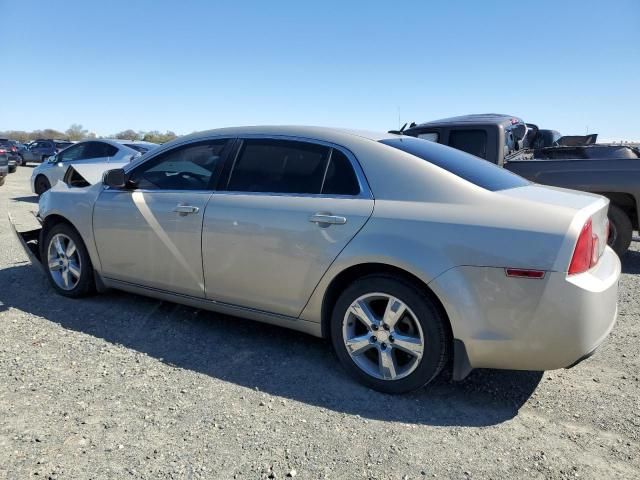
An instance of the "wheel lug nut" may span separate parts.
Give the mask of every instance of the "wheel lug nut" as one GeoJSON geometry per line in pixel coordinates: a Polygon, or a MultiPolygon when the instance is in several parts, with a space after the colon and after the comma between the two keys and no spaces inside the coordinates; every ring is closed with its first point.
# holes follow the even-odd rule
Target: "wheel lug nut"
{"type": "Polygon", "coordinates": [[[389,340],[390,342],[394,342],[394,338],[391,334],[389,337],[389,340]]]}
{"type": "Polygon", "coordinates": [[[377,331],[379,329],[378,325],[373,325],[373,327],[372,327],[374,331],[377,331]]]}
{"type": "Polygon", "coordinates": [[[386,343],[382,343],[381,346],[382,350],[385,350],[387,346],[386,343]]]}
{"type": "Polygon", "coordinates": [[[373,336],[371,336],[370,339],[371,342],[374,343],[377,341],[377,337],[373,336]]]}

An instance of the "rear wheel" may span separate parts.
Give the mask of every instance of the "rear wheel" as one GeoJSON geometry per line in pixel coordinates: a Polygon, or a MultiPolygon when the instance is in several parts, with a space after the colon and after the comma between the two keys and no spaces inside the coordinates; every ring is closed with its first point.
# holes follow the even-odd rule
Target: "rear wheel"
{"type": "Polygon", "coordinates": [[[27,163],[22,155],[19,155],[20,161],[20,166],[26,166],[27,164],[27,163]]]}
{"type": "Polygon", "coordinates": [[[51,284],[59,294],[69,297],[81,297],[93,292],[95,287],[92,264],[85,246],[80,236],[73,227],[65,223],[61,223],[54,226],[46,233],[43,252],[43,262],[51,284]]]}
{"type": "Polygon", "coordinates": [[[334,309],[331,321],[331,334],[333,346],[342,364],[350,375],[371,388],[387,393],[402,393],[422,387],[433,379],[445,366],[449,349],[446,322],[435,303],[426,293],[400,278],[384,275],[371,275],[358,280],[348,287],[339,298],[334,309]]]}
{"type": "Polygon", "coordinates": [[[627,214],[620,208],[614,204],[610,204],[608,214],[610,226],[608,245],[616,252],[619,257],[623,256],[629,247],[632,239],[632,232],[633,230],[631,222],[627,214]]]}
{"type": "Polygon", "coordinates": [[[51,186],[49,180],[43,175],[38,175],[35,180],[34,183],[35,187],[34,187],[36,195],[41,195],[45,192],[51,188],[51,186]]]}

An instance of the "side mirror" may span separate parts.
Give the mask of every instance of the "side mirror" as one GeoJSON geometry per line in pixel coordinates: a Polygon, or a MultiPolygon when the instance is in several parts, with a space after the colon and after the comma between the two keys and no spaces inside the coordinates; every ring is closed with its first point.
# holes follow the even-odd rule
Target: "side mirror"
{"type": "Polygon", "coordinates": [[[103,175],[103,184],[104,184],[111,188],[118,189],[124,188],[126,184],[126,176],[124,170],[120,168],[121,169],[114,169],[106,171],[103,175]]]}

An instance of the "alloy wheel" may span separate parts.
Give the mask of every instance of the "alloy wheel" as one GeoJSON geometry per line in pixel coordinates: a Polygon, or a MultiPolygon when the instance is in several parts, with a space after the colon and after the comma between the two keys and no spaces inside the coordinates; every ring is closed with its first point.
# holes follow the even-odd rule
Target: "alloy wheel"
{"type": "Polygon", "coordinates": [[[47,254],[48,268],[54,281],[58,287],[64,290],[72,290],[77,286],[80,279],[82,265],[80,255],[73,240],[64,234],[58,233],[52,237],[49,243],[47,254]]]}
{"type": "Polygon", "coordinates": [[[343,339],[347,352],[355,364],[366,373],[375,378],[385,380],[397,380],[409,375],[417,368],[424,353],[425,341],[421,326],[412,310],[401,300],[385,293],[370,293],[357,298],[346,311],[343,321],[343,339]]]}

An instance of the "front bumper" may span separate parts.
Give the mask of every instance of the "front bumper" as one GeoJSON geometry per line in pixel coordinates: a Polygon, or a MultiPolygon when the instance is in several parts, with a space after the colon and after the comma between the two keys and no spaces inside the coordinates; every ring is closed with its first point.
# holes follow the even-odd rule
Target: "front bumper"
{"type": "Polygon", "coordinates": [[[11,214],[9,214],[8,217],[11,228],[25,252],[28,256],[32,264],[42,268],[40,250],[41,236],[42,228],[28,229],[23,229],[17,226],[11,214]]]}
{"type": "Polygon", "coordinates": [[[618,283],[621,271],[620,260],[608,246],[598,264],[588,272],[570,277],[561,272],[547,272],[543,280],[506,277],[504,269],[487,267],[459,267],[449,270],[430,284],[443,303],[451,322],[454,338],[465,346],[457,348],[466,353],[468,368],[491,368],[525,370],[547,370],[571,367],[589,356],[608,336],[616,322],[618,283]]]}

